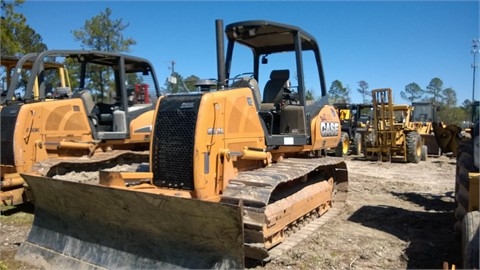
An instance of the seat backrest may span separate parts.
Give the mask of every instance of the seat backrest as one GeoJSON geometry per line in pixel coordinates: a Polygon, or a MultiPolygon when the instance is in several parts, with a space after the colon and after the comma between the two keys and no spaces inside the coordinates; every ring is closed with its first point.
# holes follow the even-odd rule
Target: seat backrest
{"type": "Polygon", "coordinates": [[[270,79],[265,85],[262,102],[265,103],[273,103],[278,102],[278,97],[283,95],[283,89],[289,78],[289,73],[290,73],[288,69],[283,69],[285,70],[272,70],[271,74],[270,75],[270,79]]]}
{"type": "Polygon", "coordinates": [[[235,81],[231,86],[232,88],[241,87],[248,87],[253,90],[255,100],[258,106],[256,107],[259,108],[260,108],[260,104],[261,100],[260,92],[257,80],[254,78],[246,77],[244,77],[240,79],[235,81]]]}
{"type": "Polygon", "coordinates": [[[83,101],[84,102],[87,114],[90,115],[92,112],[95,105],[93,98],[89,90],[83,89],[85,90],[77,91],[72,95],[72,98],[81,98],[83,101]]]}

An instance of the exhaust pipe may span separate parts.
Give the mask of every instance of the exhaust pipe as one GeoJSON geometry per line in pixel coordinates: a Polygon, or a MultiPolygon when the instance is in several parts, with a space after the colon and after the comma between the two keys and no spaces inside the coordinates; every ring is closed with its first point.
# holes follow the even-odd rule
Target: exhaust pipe
{"type": "Polygon", "coordinates": [[[216,36],[217,58],[217,66],[218,78],[217,85],[218,89],[223,89],[226,85],[226,79],[225,62],[224,47],[223,26],[223,20],[219,19],[218,18],[215,22],[216,28],[216,36]]]}

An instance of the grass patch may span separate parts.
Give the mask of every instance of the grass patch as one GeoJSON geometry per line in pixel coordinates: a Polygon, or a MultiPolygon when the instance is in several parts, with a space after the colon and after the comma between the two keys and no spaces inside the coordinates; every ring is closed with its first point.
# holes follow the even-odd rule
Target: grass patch
{"type": "Polygon", "coordinates": [[[5,224],[16,226],[19,225],[28,225],[32,224],[34,218],[33,211],[34,207],[30,204],[24,204],[17,206],[0,206],[0,223],[5,224]]]}
{"type": "Polygon", "coordinates": [[[0,260],[0,270],[7,270],[8,269],[6,265],[3,261],[0,260]]]}

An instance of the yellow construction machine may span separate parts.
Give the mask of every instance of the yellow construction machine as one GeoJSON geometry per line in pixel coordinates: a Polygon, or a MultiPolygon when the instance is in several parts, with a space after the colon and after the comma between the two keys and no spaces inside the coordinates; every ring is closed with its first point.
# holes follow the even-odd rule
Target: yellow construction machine
{"type": "Polygon", "coordinates": [[[462,265],[463,269],[479,269],[479,249],[480,227],[479,197],[480,165],[480,147],[479,124],[478,119],[472,131],[473,137],[459,142],[457,150],[457,156],[455,190],[455,223],[454,228],[460,248],[462,257],[462,265]]]}
{"type": "Polygon", "coordinates": [[[20,56],[16,56],[0,55],[0,106],[2,106],[6,97],[8,90],[8,86],[10,85],[12,77],[13,71],[14,71],[17,64],[21,58],[20,56]]]}
{"type": "Polygon", "coordinates": [[[460,136],[461,127],[451,125],[448,129],[442,126],[437,126],[438,132],[438,144],[446,148],[441,149],[446,152],[452,152],[456,156],[455,205],[454,217],[455,219],[454,230],[456,238],[456,248],[461,251],[461,260],[458,264],[464,269],[479,269],[480,265],[479,258],[480,220],[480,199],[479,192],[480,170],[480,127],[479,123],[480,109],[478,101],[473,101],[472,106],[471,124],[470,128],[471,132],[468,136],[460,136]]]}
{"type": "Polygon", "coordinates": [[[63,170],[97,170],[106,164],[115,162],[119,159],[126,163],[130,159],[148,161],[148,150],[150,139],[150,128],[153,118],[155,100],[159,94],[159,89],[152,65],[146,60],[139,58],[116,53],[78,50],[48,50],[41,53],[27,55],[18,61],[1,112],[1,187],[0,200],[3,205],[17,205],[30,200],[24,188],[24,181],[19,174],[33,171],[46,172],[59,163],[70,164],[68,168],[63,165],[63,170]],[[65,68],[70,66],[72,82],[65,68]],[[69,157],[74,157],[71,162],[65,161],[69,157]],[[71,87],[75,81],[76,89],[71,87]]]}
{"type": "Polygon", "coordinates": [[[356,104],[338,103],[333,105],[338,111],[339,117],[340,117],[342,134],[340,143],[335,149],[335,155],[341,157],[350,154],[350,153],[355,155],[360,154],[363,152],[362,134],[366,132],[372,120],[372,104],[356,104]]]}
{"type": "Polygon", "coordinates": [[[442,153],[441,149],[437,142],[433,129],[433,123],[437,123],[437,114],[439,107],[435,104],[431,102],[412,102],[413,110],[411,115],[410,124],[414,130],[415,130],[422,136],[423,144],[427,147],[427,156],[440,156],[442,153]]]}
{"type": "MultiPolygon", "coordinates": [[[[0,109],[6,106],[10,109],[13,103],[19,104],[25,93],[30,75],[34,78],[33,84],[29,86],[34,98],[31,101],[38,101],[40,92],[38,76],[32,76],[32,67],[35,59],[39,53],[29,53],[21,57],[13,56],[1,56],[2,72],[2,89],[5,87],[2,91],[0,109]]],[[[0,200],[2,205],[15,205],[28,201],[23,186],[24,182],[22,178],[16,173],[16,169],[3,163],[12,153],[8,151],[8,142],[2,143],[2,153],[1,164],[0,200]],[[3,147],[5,143],[6,148],[3,147]]],[[[57,82],[58,86],[63,87],[70,87],[70,83],[67,70],[63,64],[59,63],[44,61],[43,66],[42,79],[46,77],[57,82]]],[[[17,125],[2,116],[1,119],[1,137],[8,137],[7,131],[17,125]]],[[[23,172],[26,170],[19,170],[23,172]]],[[[26,157],[21,157],[27,159],[26,157]]]]}
{"type": "Polygon", "coordinates": [[[480,101],[474,101],[471,105],[471,117],[470,126],[465,127],[464,131],[461,127],[452,124],[446,125],[440,122],[434,122],[432,125],[433,132],[438,145],[443,153],[451,153],[455,156],[457,156],[457,151],[459,144],[463,141],[468,141],[472,138],[471,133],[473,129],[473,124],[479,121],[480,101]]]}
{"type": "MultiPolygon", "coordinates": [[[[33,63],[38,53],[30,53],[22,56],[1,56],[0,62],[1,68],[0,67],[1,95],[0,106],[3,106],[7,100],[10,101],[17,99],[21,99],[30,76],[33,63]],[[14,85],[10,88],[12,81],[14,85]]],[[[55,78],[58,82],[58,86],[63,87],[70,87],[70,83],[67,70],[63,64],[59,63],[44,61],[43,76],[51,79],[55,78]]],[[[33,97],[37,100],[40,94],[38,78],[39,77],[35,76],[35,82],[32,86],[33,97]]]]}
{"type": "Polygon", "coordinates": [[[10,83],[11,79],[11,75],[17,63],[20,58],[19,56],[0,55],[0,86],[1,96],[2,98],[0,103],[3,103],[3,101],[5,97],[7,92],[8,86],[10,83]]]}
{"type": "Polygon", "coordinates": [[[15,258],[50,268],[126,268],[130,269],[177,268],[243,268],[246,258],[266,261],[286,251],[319,226],[315,219],[325,220],[341,210],[347,196],[348,176],[346,164],[342,158],[326,156],[325,150],[336,147],[340,139],[340,123],[335,108],[329,105],[319,47],[314,37],[297,27],[269,21],[243,21],[227,25],[224,30],[228,41],[226,58],[224,54],[223,20],[216,20],[217,57],[218,77],[214,86],[210,79],[196,92],[166,95],[159,98],[155,111],[148,172],[128,172],[100,171],[100,185],[92,185],[43,177],[33,174],[22,174],[33,191],[36,203],[34,224],[27,240],[22,244],[15,258]],[[318,75],[317,85],[323,97],[307,106],[305,94],[307,89],[303,70],[309,66],[301,58],[312,57],[313,68],[310,72],[318,75]],[[229,76],[236,67],[246,68],[245,59],[252,59],[252,71],[234,73],[242,76],[229,76]],[[297,83],[288,84],[291,69],[297,83]],[[246,58],[241,49],[254,55],[246,58]],[[264,85],[263,96],[260,92],[259,82],[264,85]],[[260,80],[270,74],[268,82],[260,80]],[[290,57],[290,61],[276,61],[290,57]]]}
{"type": "Polygon", "coordinates": [[[392,90],[389,88],[372,90],[373,118],[373,126],[371,131],[365,135],[366,144],[365,157],[370,160],[375,159],[381,161],[389,161],[396,160],[404,162],[408,162],[417,163],[421,160],[425,160],[427,150],[423,145],[421,136],[413,127],[410,123],[410,118],[413,108],[408,105],[393,105],[392,90]]]}

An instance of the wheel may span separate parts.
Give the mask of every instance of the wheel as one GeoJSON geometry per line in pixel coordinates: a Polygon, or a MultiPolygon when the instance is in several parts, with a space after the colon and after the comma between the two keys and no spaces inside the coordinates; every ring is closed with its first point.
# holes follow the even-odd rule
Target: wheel
{"type": "Polygon", "coordinates": [[[350,146],[350,141],[348,133],[344,132],[342,132],[340,141],[337,146],[335,150],[335,156],[340,157],[347,155],[348,155],[349,150],[350,146]]]}
{"type": "Polygon", "coordinates": [[[468,209],[469,193],[469,172],[478,171],[478,168],[474,167],[473,149],[471,140],[466,142],[461,142],[458,147],[457,154],[456,174],[455,191],[455,215],[456,223],[454,227],[457,234],[461,233],[462,223],[464,217],[468,209]]]}
{"type": "Polygon", "coordinates": [[[428,151],[428,147],[426,145],[422,145],[421,154],[421,161],[426,161],[427,159],[428,151]]]}
{"type": "Polygon", "coordinates": [[[414,131],[410,132],[406,135],[406,141],[407,161],[409,162],[416,163],[420,162],[422,149],[421,138],[420,134],[414,131]]]}
{"type": "Polygon", "coordinates": [[[358,132],[356,132],[353,139],[352,152],[352,154],[357,155],[361,154],[362,152],[362,134],[358,132]]]}
{"type": "Polygon", "coordinates": [[[462,232],[462,245],[463,269],[479,269],[479,237],[480,215],[480,211],[473,211],[466,214],[463,221],[462,232]]]}
{"type": "MultiPolygon", "coordinates": [[[[474,134],[473,145],[474,161],[474,165],[478,168],[480,168],[480,143],[479,145],[480,139],[480,135],[478,134],[474,134]]],[[[477,123],[475,130],[476,130],[475,133],[478,133],[480,128],[477,123]]]]}

